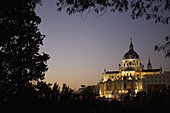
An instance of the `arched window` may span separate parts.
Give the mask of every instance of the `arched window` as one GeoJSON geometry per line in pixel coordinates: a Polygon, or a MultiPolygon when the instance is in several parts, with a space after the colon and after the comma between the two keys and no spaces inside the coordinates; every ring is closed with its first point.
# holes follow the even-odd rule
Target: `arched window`
{"type": "Polygon", "coordinates": [[[107,84],[107,90],[109,90],[109,86],[107,84]]]}

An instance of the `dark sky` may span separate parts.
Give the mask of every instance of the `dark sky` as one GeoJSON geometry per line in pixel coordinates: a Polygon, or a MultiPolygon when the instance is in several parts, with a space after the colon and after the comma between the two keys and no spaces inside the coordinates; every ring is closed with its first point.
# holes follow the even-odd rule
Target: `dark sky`
{"type": "Polygon", "coordinates": [[[158,68],[162,67],[164,71],[170,71],[170,58],[165,59],[165,55],[161,52],[154,52],[154,45],[164,43],[164,37],[170,33],[170,25],[162,24],[155,24],[153,20],[148,20],[150,21],[144,19],[132,20],[129,13],[112,13],[108,11],[103,16],[99,16],[95,14],[90,15],[81,17],[80,15],[76,14],[70,16],[64,12],[57,12],[56,1],[58,0],[44,0],[42,6],[37,6],[36,10],[37,14],[42,18],[42,22],[39,26],[40,31],[46,36],[44,41],[44,45],[41,47],[41,51],[48,53],[51,57],[48,63],[49,69],[46,75],[46,81],[53,83],[58,82],[60,86],[64,83],[77,90],[82,84],[89,85],[95,85],[101,80],[102,74],[105,66],[107,70],[118,70],[118,64],[121,64],[122,59],[124,54],[129,50],[130,36],[133,40],[134,49],[138,54],[144,67],[147,67],[148,60],[150,55],[150,57],[153,68],[158,68]]]}

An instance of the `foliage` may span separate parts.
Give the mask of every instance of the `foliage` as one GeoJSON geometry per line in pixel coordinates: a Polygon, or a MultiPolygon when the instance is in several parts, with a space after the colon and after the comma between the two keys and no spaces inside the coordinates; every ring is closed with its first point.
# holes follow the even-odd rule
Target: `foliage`
{"type": "MultiPolygon", "coordinates": [[[[170,103],[170,91],[168,88],[167,92],[153,92],[147,95],[141,92],[136,97],[132,97],[129,101],[129,99],[122,101],[115,101],[117,100],[108,101],[104,99],[96,98],[91,99],[85,98],[81,98],[82,94],[81,92],[79,93],[75,93],[72,91],[70,89],[66,84],[63,84],[62,90],[60,92],[59,88],[58,90],[59,86],[56,82],[51,89],[50,84],[44,83],[46,82],[40,82],[39,85],[38,89],[33,91],[32,89],[27,88],[22,96],[18,97],[18,101],[14,103],[9,102],[1,104],[3,110],[15,112],[14,111],[20,112],[24,109],[30,112],[34,111],[35,112],[41,112],[56,113],[54,112],[61,113],[73,112],[76,113],[106,113],[113,113],[111,112],[120,113],[125,113],[129,112],[134,113],[138,112],[140,113],[147,112],[160,111],[159,112],[168,110],[170,103]],[[3,109],[7,107],[9,107],[12,109],[3,109]],[[16,109],[19,105],[21,109],[16,109]],[[58,99],[55,98],[58,97],[58,99]]],[[[90,86],[88,86],[84,89],[88,90],[90,86]]],[[[92,98],[93,93],[88,93],[88,95],[91,94],[90,98],[91,96],[92,98]]]]}
{"type": "Polygon", "coordinates": [[[36,16],[35,9],[36,5],[41,3],[41,1],[39,0],[23,0],[11,1],[7,0],[7,1],[2,2],[0,6],[0,37],[1,35],[0,42],[0,92],[2,92],[0,98],[0,102],[15,100],[15,96],[19,96],[23,94],[24,94],[25,89],[29,89],[35,90],[31,88],[33,87],[34,89],[36,84],[40,85],[41,81],[44,79],[45,73],[48,70],[47,65],[47,60],[49,59],[49,55],[45,53],[41,54],[39,52],[40,46],[43,45],[43,40],[45,36],[41,34],[38,28],[38,24],[40,24],[41,20],[37,15],[36,16]]]}
{"type": "Polygon", "coordinates": [[[96,95],[95,88],[94,86],[88,86],[86,87],[85,85],[81,85],[81,88],[79,88],[79,91],[82,96],[82,99],[85,100],[89,101],[94,100],[96,95]]]}
{"type": "Polygon", "coordinates": [[[156,23],[164,23],[168,24],[170,19],[170,14],[169,16],[168,12],[170,8],[170,1],[168,0],[58,0],[57,5],[58,9],[56,10],[61,11],[66,8],[66,12],[70,15],[75,13],[79,13],[82,14],[85,12],[87,16],[89,13],[104,14],[108,10],[112,12],[118,11],[119,12],[125,12],[129,10],[131,10],[131,15],[132,19],[137,19],[145,15],[146,19],[154,19],[156,23]]]}
{"type": "Polygon", "coordinates": [[[60,88],[58,84],[56,83],[54,83],[52,91],[52,99],[53,101],[57,101],[59,96],[60,90],[60,88]]]}

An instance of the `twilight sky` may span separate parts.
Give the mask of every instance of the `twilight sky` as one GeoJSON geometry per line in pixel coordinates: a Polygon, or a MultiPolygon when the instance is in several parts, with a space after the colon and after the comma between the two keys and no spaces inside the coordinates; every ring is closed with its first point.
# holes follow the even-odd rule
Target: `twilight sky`
{"type": "Polygon", "coordinates": [[[42,6],[37,6],[36,10],[37,14],[42,19],[42,23],[39,26],[40,31],[47,37],[44,40],[44,44],[41,48],[41,52],[45,52],[49,54],[51,58],[48,62],[49,71],[46,74],[46,81],[52,83],[57,82],[61,87],[64,82],[70,87],[76,90],[83,84],[88,85],[95,85],[101,80],[102,74],[105,66],[107,70],[118,70],[118,64],[120,64],[124,54],[129,50],[130,36],[133,40],[134,49],[138,54],[145,69],[147,67],[148,59],[150,55],[152,66],[154,68],[158,68],[162,67],[164,71],[170,71],[170,58],[165,59],[163,52],[154,52],[154,45],[164,43],[164,37],[170,33],[170,25],[162,24],[155,24],[153,20],[149,21],[144,19],[132,20],[129,13],[112,13],[108,11],[104,16],[98,16],[94,14],[82,17],[77,14],[70,16],[64,12],[57,12],[56,0],[42,0],[43,2],[42,6]]]}

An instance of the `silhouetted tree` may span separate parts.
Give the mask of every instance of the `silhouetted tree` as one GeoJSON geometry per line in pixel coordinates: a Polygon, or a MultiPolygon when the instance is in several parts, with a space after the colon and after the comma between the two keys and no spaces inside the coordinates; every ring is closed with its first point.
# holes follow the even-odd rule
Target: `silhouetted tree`
{"type": "Polygon", "coordinates": [[[58,82],[54,83],[54,85],[52,91],[52,100],[56,102],[59,96],[60,90],[60,88],[58,84],[56,83],[58,82]]]}
{"type": "MultiPolygon", "coordinates": [[[[63,10],[64,9],[69,15],[73,14],[78,13],[82,15],[85,14],[86,16],[91,13],[94,14],[102,15],[109,10],[109,11],[114,13],[115,12],[117,11],[121,13],[122,12],[126,12],[130,10],[132,19],[137,19],[141,17],[145,17],[148,20],[152,19],[156,22],[154,23],[160,23],[169,24],[170,16],[169,9],[170,11],[170,0],[58,0],[57,4],[56,2],[58,8],[57,9],[59,12],[63,10]]],[[[157,51],[161,51],[162,49],[165,53],[165,57],[170,57],[170,37],[169,35],[164,39],[166,40],[165,44],[161,45],[155,45],[155,50],[157,51]]]]}
{"type": "Polygon", "coordinates": [[[63,84],[61,94],[62,95],[68,95],[69,93],[69,88],[64,82],[63,84]]]}
{"type": "Polygon", "coordinates": [[[39,82],[38,82],[35,89],[36,89],[37,96],[40,98],[44,99],[48,99],[48,101],[51,97],[52,89],[50,88],[51,84],[49,83],[47,83],[43,81],[39,82]]]}
{"type": "Polygon", "coordinates": [[[52,109],[51,107],[52,112],[57,112],[57,105],[59,100],[60,92],[60,88],[58,84],[56,83],[58,82],[55,82],[52,89],[51,102],[52,106],[51,104],[52,109]]]}
{"type": "Polygon", "coordinates": [[[14,100],[15,96],[19,95],[18,96],[23,94],[25,89],[34,86],[34,85],[42,83],[41,80],[43,80],[45,75],[45,72],[48,70],[47,65],[47,60],[49,59],[49,55],[45,53],[40,54],[39,52],[41,44],[42,46],[43,44],[43,40],[45,36],[41,34],[38,28],[38,24],[40,24],[41,20],[36,14],[35,12],[35,8],[37,4],[41,4],[41,0],[19,0],[15,1],[7,0],[6,1],[0,3],[0,59],[0,89],[1,95],[0,99],[1,102],[5,101],[14,100]]]}
{"type": "Polygon", "coordinates": [[[95,88],[94,86],[88,86],[86,87],[85,85],[81,85],[81,88],[79,90],[80,94],[83,96],[83,100],[88,100],[89,101],[94,100],[96,95],[95,88]]]}
{"type": "Polygon", "coordinates": [[[69,85],[68,87],[64,82],[63,84],[61,94],[61,99],[69,101],[69,100],[72,95],[73,91],[70,87],[69,89],[69,85]]]}

